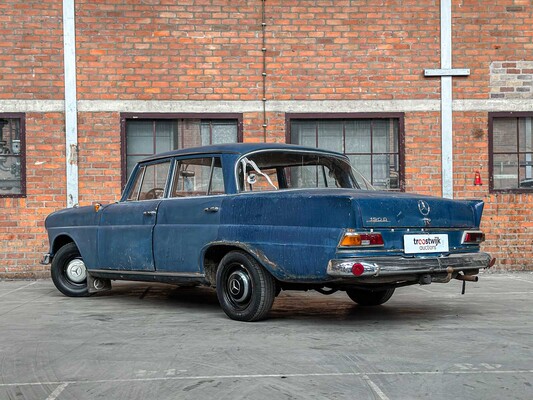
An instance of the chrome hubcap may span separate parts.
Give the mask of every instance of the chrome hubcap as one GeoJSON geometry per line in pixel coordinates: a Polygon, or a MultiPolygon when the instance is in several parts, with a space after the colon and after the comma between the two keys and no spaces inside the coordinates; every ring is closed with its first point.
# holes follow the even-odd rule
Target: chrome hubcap
{"type": "Polygon", "coordinates": [[[236,270],[231,273],[228,278],[228,290],[230,295],[234,302],[240,304],[244,303],[248,301],[250,296],[251,290],[250,280],[248,274],[240,270],[236,270]]]}
{"type": "Polygon", "coordinates": [[[66,272],[67,278],[71,281],[75,283],[81,283],[86,280],[87,276],[86,269],[84,262],[80,259],[75,259],[71,261],[67,264],[66,272]]]}

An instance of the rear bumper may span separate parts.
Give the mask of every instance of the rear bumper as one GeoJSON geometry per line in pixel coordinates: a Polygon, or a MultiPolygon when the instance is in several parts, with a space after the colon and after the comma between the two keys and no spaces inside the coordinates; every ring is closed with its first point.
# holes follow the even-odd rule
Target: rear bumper
{"type": "Polygon", "coordinates": [[[398,276],[428,274],[446,274],[456,272],[466,272],[470,271],[477,272],[477,270],[490,267],[492,258],[488,253],[463,253],[461,254],[452,254],[447,256],[433,257],[402,257],[396,256],[386,257],[382,256],[372,257],[357,257],[346,259],[337,259],[328,261],[327,274],[332,277],[345,278],[349,277],[359,279],[364,278],[391,277],[398,276]],[[355,262],[363,265],[364,271],[361,275],[356,277],[352,272],[352,267],[355,262]]]}

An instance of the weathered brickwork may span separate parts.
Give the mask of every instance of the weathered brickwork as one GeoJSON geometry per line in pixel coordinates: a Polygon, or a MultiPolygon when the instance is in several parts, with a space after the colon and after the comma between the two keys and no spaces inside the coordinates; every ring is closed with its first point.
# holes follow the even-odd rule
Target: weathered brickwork
{"type": "Polygon", "coordinates": [[[505,62],[519,60],[532,60],[533,50],[533,8],[530,0],[506,0],[498,1],[464,0],[460,1],[454,0],[452,4],[453,28],[453,63],[455,68],[470,68],[472,75],[468,78],[455,79],[455,98],[486,98],[487,94],[491,92],[489,83],[490,79],[489,70],[491,63],[497,61],[505,62]]]}
{"type": "Polygon", "coordinates": [[[490,94],[491,98],[512,99],[533,99],[533,61],[507,61],[505,62],[500,61],[496,62],[492,62],[490,66],[490,94]]]}
{"type": "MultiPolygon", "coordinates": [[[[306,112],[305,105],[314,113],[337,112],[334,106],[321,110],[319,101],[353,100],[353,107],[342,112],[358,112],[361,101],[404,101],[405,111],[405,190],[428,194],[441,195],[440,78],[424,78],[423,69],[440,67],[440,1],[390,0],[379,2],[364,0],[268,0],[265,4],[265,48],[263,52],[262,1],[201,0],[128,2],[116,0],[76,0],[77,93],[80,104],[92,99],[97,110],[100,100],[116,102],[118,110],[78,111],[79,169],[79,204],[118,201],[121,189],[122,144],[120,114],[120,102],[132,100],[194,102],[212,101],[215,105],[229,101],[249,102],[250,107],[241,105],[244,141],[284,142],[286,138],[286,112],[306,112]],[[266,75],[267,132],[263,131],[263,71],[266,75]],[[420,110],[409,102],[422,99],[423,106],[420,110]],[[298,110],[291,109],[292,102],[299,102],[298,110]]],[[[470,77],[453,78],[453,99],[467,101],[533,99],[533,5],[530,0],[452,0],[453,67],[471,69],[470,77]]],[[[42,253],[48,251],[43,221],[47,214],[66,205],[65,157],[65,118],[61,106],[52,112],[9,109],[25,113],[26,133],[27,198],[0,198],[0,278],[40,276],[48,271],[37,263],[42,253]]],[[[533,194],[489,194],[488,110],[454,111],[454,195],[458,198],[481,198],[487,201],[482,229],[488,234],[484,248],[498,258],[497,268],[533,270],[533,212],[529,210],[533,194]],[[475,172],[479,170],[483,185],[474,185],[475,172]]],[[[0,5],[0,114],[6,110],[5,100],[44,100],[43,104],[64,99],[62,1],[4,0],[0,5]]],[[[501,105],[498,111],[518,111],[501,105]]]]}

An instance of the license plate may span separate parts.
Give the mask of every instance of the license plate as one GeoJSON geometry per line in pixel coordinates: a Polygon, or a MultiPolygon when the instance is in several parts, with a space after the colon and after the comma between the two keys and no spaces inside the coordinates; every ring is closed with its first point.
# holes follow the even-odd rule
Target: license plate
{"type": "Polygon", "coordinates": [[[449,252],[448,234],[417,234],[415,235],[404,235],[404,251],[406,254],[423,253],[428,253],[449,252]]]}

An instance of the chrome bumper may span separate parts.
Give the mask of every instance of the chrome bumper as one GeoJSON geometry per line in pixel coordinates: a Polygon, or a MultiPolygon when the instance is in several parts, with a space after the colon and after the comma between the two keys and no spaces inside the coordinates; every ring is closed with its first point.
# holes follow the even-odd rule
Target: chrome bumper
{"type": "Polygon", "coordinates": [[[447,268],[452,268],[454,272],[476,270],[490,267],[492,258],[488,253],[463,253],[437,257],[404,257],[396,256],[386,257],[380,256],[330,260],[327,269],[327,275],[334,277],[369,278],[386,277],[425,274],[437,274],[441,273],[445,274],[451,271],[447,268]],[[359,276],[354,276],[352,272],[352,267],[354,263],[359,263],[363,265],[365,271],[359,276]]]}

